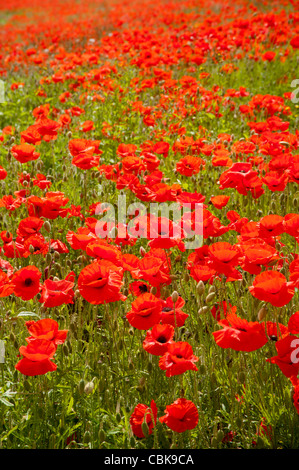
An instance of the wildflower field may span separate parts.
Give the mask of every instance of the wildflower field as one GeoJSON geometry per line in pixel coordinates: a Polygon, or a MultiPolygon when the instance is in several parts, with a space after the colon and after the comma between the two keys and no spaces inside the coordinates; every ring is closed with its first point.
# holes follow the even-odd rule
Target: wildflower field
{"type": "Polygon", "coordinates": [[[0,425],[0,449],[132,449],[299,449],[299,129],[299,1],[273,0],[155,0],[7,0],[0,3],[0,425]]]}

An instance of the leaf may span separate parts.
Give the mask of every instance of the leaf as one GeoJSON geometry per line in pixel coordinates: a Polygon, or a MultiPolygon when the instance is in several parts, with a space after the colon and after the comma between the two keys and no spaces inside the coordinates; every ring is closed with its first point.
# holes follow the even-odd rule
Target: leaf
{"type": "Polygon", "coordinates": [[[33,312],[27,311],[23,311],[25,312],[21,312],[16,316],[19,317],[25,317],[27,316],[36,317],[40,319],[40,316],[37,314],[33,312]]]}
{"type": "Polygon", "coordinates": [[[2,396],[0,396],[0,400],[4,405],[12,407],[10,406],[14,406],[15,405],[11,403],[2,396]]]}
{"type": "Polygon", "coordinates": [[[67,415],[71,413],[72,411],[72,409],[74,401],[73,397],[71,396],[68,406],[67,411],[67,415]]]}

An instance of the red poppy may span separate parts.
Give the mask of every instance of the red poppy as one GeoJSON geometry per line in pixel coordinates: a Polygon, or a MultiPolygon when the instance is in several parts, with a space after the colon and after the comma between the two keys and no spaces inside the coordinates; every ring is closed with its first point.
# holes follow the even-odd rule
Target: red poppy
{"type": "Polygon", "coordinates": [[[7,172],[0,164],[0,180],[4,180],[7,176],[7,172]]]}
{"type": "Polygon", "coordinates": [[[299,369],[299,363],[298,352],[299,340],[294,336],[290,335],[286,335],[277,341],[275,345],[277,352],[277,356],[272,357],[266,360],[266,361],[277,365],[285,376],[289,378],[293,377],[297,377],[299,369]]]}
{"type": "Polygon", "coordinates": [[[35,266],[28,266],[23,268],[22,268],[15,273],[12,277],[11,281],[14,288],[14,294],[24,300],[29,300],[33,298],[40,291],[41,287],[40,281],[42,274],[35,266]]]}
{"type": "Polygon", "coordinates": [[[57,369],[57,365],[53,363],[50,359],[46,359],[42,361],[32,361],[28,359],[24,356],[15,366],[16,369],[24,375],[28,376],[32,376],[43,375],[49,372],[55,371],[57,369]]]}
{"type": "Polygon", "coordinates": [[[240,260],[240,252],[237,246],[234,246],[227,242],[216,242],[209,246],[209,249],[208,249],[210,257],[208,263],[216,272],[220,274],[224,274],[227,278],[240,279],[242,278],[241,274],[234,268],[239,264],[240,260]]]}
{"type": "MultiPolygon", "coordinates": [[[[8,276],[5,272],[0,269],[0,298],[2,297],[6,297],[12,294],[14,290],[14,288],[8,276]]],[[[1,265],[0,267],[1,269],[1,265]]]]}
{"type": "Polygon", "coordinates": [[[294,296],[295,290],[294,282],[288,282],[283,274],[277,271],[271,270],[273,271],[265,271],[256,276],[253,282],[253,285],[249,287],[249,290],[253,296],[262,301],[268,302],[277,307],[281,307],[288,304],[294,296]]]}
{"type": "Polygon", "coordinates": [[[299,334],[299,311],[298,311],[291,315],[291,317],[289,318],[288,325],[288,331],[292,334],[299,334]]]}
{"type": "Polygon", "coordinates": [[[28,217],[21,220],[17,229],[17,235],[25,239],[40,232],[41,229],[44,223],[44,221],[39,218],[35,217],[28,217]]]}
{"type": "Polygon", "coordinates": [[[132,303],[130,312],[127,313],[126,317],[130,324],[134,327],[141,330],[146,330],[152,327],[156,324],[160,322],[161,312],[161,301],[157,297],[150,293],[146,293],[137,297],[132,303]]]}
{"type": "Polygon", "coordinates": [[[259,349],[265,345],[268,341],[263,324],[256,322],[250,322],[237,316],[233,311],[232,313],[227,314],[225,319],[218,322],[219,325],[223,327],[222,329],[214,332],[213,333],[214,338],[218,346],[225,349],[229,348],[238,351],[245,351],[250,352],[259,349]]]}
{"type": "Polygon", "coordinates": [[[153,326],[152,330],[147,331],[146,336],[143,342],[143,346],[144,350],[151,354],[155,355],[160,356],[167,352],[168,346],[173,341],[174,331],[174,327],[168,324],[163,325],[157,324],[153,326]]]}
{"type": "Polygon", "coordinates": [[[122,278],[123,276],[123,272],[122,268],[117,266],[108,260],[100,260],[92,263],[84,268],[79,275],[78,280],[78,289],[85,300],[92,304],[97,305],[105,303],[115,302],[119,300],[126,300],[125,296],[121,294],[120,289],[123,284],[122,278]]]}
{"type": "Polygon", "coordinates": [[[26,322],[26,326],[31,336],[25,339],[29,342],[35,339],[43,339],[48,341],[52,341],[56,346],[59,344],[63,344],[67,336],[68,330],[59,330],[58,324],[55,320],[48,318],[35,321],[31,320],[26,322]]]}
{"type": "Polygon", "coordinates": [[[182,158],[176,165],[176,171],[182,175],[185,176],[189,176],[189,177],[195,174],[199,173],[201,166],[205,166],[205,161],[199,157],[192,156],[188,155],[188,156],[182,158]]]}
{"type": "Polygon", "coordinates": [[[179,296],[176,302],[174,303],[171,296],[162,301],[161,324],[167,324],[171,325],[175,327],[180,327],[184,325],[186,320],[189,315],[181,310],[185,304],[185,302],[183,298],[179,296]]]}
{"type": "Polygon", "coordinates": [[[199,371],[194,363],[198,361],[198,357],[194,355],[191,345],[189,343],[182,341],[173,342],[168,345],[167,352],[160,358],[159,362],[159,366],[162,370],[166,371],[166,377],[169,377],[182,374],[188,370],[199,371]]]}
{"type": "Polygon", "coordinates": [[[193,402],[184,398],[179,398],[170,405],[167,406],[165,410],[165,415],[159,418],[160,422],[165,424],[172,430],[179,433],[194,429],[197,425],[199,420],[199,414],[197,408],[193,402]]]}
{"type": "Polygon", "coordinates": [[[212,197],[211,196],[210,200],[214,207],[218,209],[220,209],[226,206],[230,198],[230,196],[220,195],[212,197]]]}
{"type": "Polygon", "coordinates": [[[26,163],[30,161],[36,160],[38,159],[40,155],[39,153],[35,151],[35,146],[27,143],[23,143],[23,144],[13,146],[11,150],[13,157],[21,163],[26,163]]]}
{"type": "Polygon", "coordinates": [[[135,408],[130,418],[130,425],[133,433],[136,437],[140,438],[144,438],[145,436],[142,429],[142,425],[144,422],[147,424],[148,430],[149,435],[152,434],[153,428],[155,427],[157,420],[157,408],[156,403],[152,399],[150,407],[143,404],[138,404],[135,408]]]}
{"type": "Polygon", "coordinates": [[[40,303],[43,303],[44,307],[49,308],[57,307],[61,305],[68,304],[73,304],[74,293],[73,288],[75,283],[65,280],[56,280],[46,279],[42,287],[41,296],[39,300],[40,303]]]}

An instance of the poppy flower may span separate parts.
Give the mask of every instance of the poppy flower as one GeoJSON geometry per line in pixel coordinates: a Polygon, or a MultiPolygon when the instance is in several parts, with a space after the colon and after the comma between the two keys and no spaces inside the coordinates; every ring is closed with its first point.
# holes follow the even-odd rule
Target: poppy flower
{"type": "MultiPolygon", "coordinates": [[[[2,297],[6,297],[12,294],[14,290],[14,288],[8,276],[5,272],[0,269],[0,298],[2,297]]],[[[0,267],[1,269],[1,265],[0,267]]]]}
{"type": "Polygon", "coordinates": [[[256,238],[255,240],[249,240],[245,242],[238,245],[244,257],[241,261],[240,265],[242,269],[252,274],[260,274],[263,266],[268,266],[272,263],[279,260],[279,255],[274,247],[265,242],[261,239],[256,238]]]}
{"type": "Polygon", "coordinates": [[[94,258],[101,259],[106,259],[118,266],[122,266],[122,257],[120,249],[110,244],[105,240],[100,239],[96,239],[90,241],[86,247],[86,254],[94,258]]]}
{"type": "Polygon", "coordinates": [[[130,312],[127,313],[126,317],[132,327],[142,330],[146,330],[151,328],[156,324],[160,322],[161,310],[162,310],[161,302],[157,297],[150,293],[146,293],[137,297],[132,303],[130,312]]]}
{"type": "Polygon", "coordinates": [[[288,378],[297,377],[299,369],[299,358],[297,357],[298,353],[298,340],[295,336],[287,335],[276,341],[275,345],[277,352],[277,356],[266,359],[266,361],[277,365],[285,376],[288,378]]]}
{"type": "Polygon", "coordinates": [[[27,199],[29,215],[35,217],[42,218],[40,217],[47,218],[53,220],[59,217],[65,218],[68,213],[68,209],[63,207],[68,203],[69,199],[61,192],[57,191],[58,192],[47,192],[45,197],[31,196],[27,199]]]}
{"type": "Polygon", "coordinates": [[[135,281],[130,284],[129,290],[131,294],[137,297],[147,292],[150,292],[151,286],[147,283],[140,281],[135,281]]]}
{"type": "Polygon", "coordinates": [[[234,268],[239,265],[240,259],[240,252],[237,246],[234,246],[227,242],[216,242],[210,245],[208,250],[210,257],[208,263],[216,272],[220,274],[224,274],[228,278],[239,279],[243,276],[234,268]]]}
{"type": "Polygon", "coordinates": [[[198,173],[199,173],[201,166],[205,166],[205,161],[199,157],[198,157],[187,155],[187,156],[182,158],[176,165],[176,171],[182,175],[184,176],[188,176],[189,177],[198,173]]]}
{"type": "Polygon", "coordinates": [[[85,227],[79,227],[77,231],[78,232],[69,231],[67,232],[66,237],[67,242],[69,243],[72,249],[77,250],[83,250],[85,251],[87,246],[92,240],[96,240],[96,235],[91,232],[89,228],[85,227]]]}
{"type": "Polygon", "coordinates": [[[23,357],[15,366],[16,369],[24,375],[28,376],[32,376],[43,375],[49,372],[55,371],[57,369],[57,365],[53,363],[50,359],[46,359],[42,361],[33,361],[25,357],[23,357]]]}
{"type": "Polygon", "coordinates": [[[40,155],[39,153],[35,151],[35,146],[27,143],[23,143],[23,144],[13,146],[11,149],[11,154],[12,152],[13,157],[21,163],[26,163],[30,161],[33,161],[38,159],[40,155]]]}
{"type": "Polygon", "coordinates": [[[294,296],[295,290],[294,282],[288,282],[283,274],[277,271],[271,270],[273,271],[265,271],[256,276],[253,282],[253,285],[249,287],[249,290],[254,297],[262,301],[270,302],[272,306],[281,307],[288,304],[294,296]]]}
{"type": "Polygon", "coordinates": [[[158,288],[162,283],[168,284],[172,281],[169,276],[169,270],[166,257],[162,258],[152,255],[154,256],[149,255],[139,260],[136,268],[131,270],[132,276],[137,279],[142,279],[148,282],[153,286],[158,288]]]}
{"type": "Polygon", "coordinates": [[[42,287],[40,300],[38,302],[43,303],[44,307],[49,308],[57,307],[61,305],[68,304],[73,304],[74,293],[73,288],[75,283],[65,280],[56,280],[46,279],[42,287]]]}
{"type": "Polygon", "coordinates": [[[157,420],[157,408],[156,403],[152,399],[150,407],[143,404],[139,404],[135,407],[133,412],[129,420],[132,431],[135,436],[139,438],[144,438],[145,436],[142,430],[142,425],[144,422],[147,424],[149,435],[151,435],[154,427],[155,427],[157,420]]]}
{"type": "Polygon", "coordinates": [[[49,243],[45,241],[44,237],[40,234],[38,235],[34,235],[27,238],[24,242],[24,252],[23,257],[27,257],[31,255],[36,255],[40,254],[45,255],[48,253],[49,249],[49,243]]]}
{"type": "Polygon", "coordinates": [[[26,322],[26,326],[31,336],[26,339],[27,343],[35,339],[43,339],[48,341],[52,341],[56,346],[59,344],[63,344],[67,336],[68,330],[59,330],[58,324],[54,319],[47,318],[36,321],[31,320],[26,322]]]}
{"type": "Polygon", "coordinates": [[[194,363],[198,361],[198,357],[193,354],[192,346],[188,343],[183,341],[179,341],[177,342],[173,342],[168,345],[167,352],[161,357],[159,361],[159,365],[160,369],[166,371],[166,377],[169,377],[182,374],[188,370],[199,371],[194,363]]]}
{"type": "Polygon", "coordinates": [[[284,232],[284,218],[281,216],[272,214],[262,217],[260,220],[257,224],[257,228],[259,232],[259,237],[262,238],[266,239],[269,237],[274,237],[280,235],[284,232]]]}
{"type": "Polygon", "coordinates": [[[146,337],[143,342],[143,346],[144,350],[153,355],[162,356],[167,350],[169,344],[173,341],[174,331],[174,327],[168,324],[163,325],[157,324],[153,326],[152,330],[147,330],[146,337]]]}
{"type": "Polygon", "coordinates": [[[250,322],[237,316],[235,312],[228,313],[224,320],[218,321],[218,324],[223,327],[222,329],[214,332],[213,333],[214,338],[217,345],[225,349],[229,348],[238,351],[245,351],[250,352],[259,349],[265,345],[268,341],[263,324],[256,322],[250,322]]]}
{"type": "Polygon", "coordinates": [[[220,209],[226,206],[230,198],[230,196],[220,195],[219,196],[215,196],[210,198],[211,203],[212,203],[215,208],[220,209]]]}
{"type": "Polygon", "coordinates": [[[199,420],[199,414],[197,408],[193,402],[184,398],[179,398],[170,405],[167,405],[165,411],[165,415],[159,418],[160,423],[165,423],[171,430],[179,433],[194,429],[197,425],[199,420]]]}
{"type": "Polygon", "coordinates": [[[97,305],[105,303],[115,302],[119,300],[126,300],[125,296],[121,294],[120,289],[123,284],[122,278],[123,276],[123,272],[122,268],[117,266],[110,261],[106,260],[100,260],[92,263],[85,267],[80,273],[78,279],[78,288],[83,298],[93,305],[97,305]]]}
{"type": "Polygon", "coordinates": [[[33,235],[35,235],[39,233],[44,223],[44,221],[39,218],[35,217],[27,217],[23,219],[22,219],[19,224],[16,232],[18,236],[25,239],[33,235]]]}
{"type": "Polygon", "coordinates": [[[288,325],[288,331],[292,334],[299,334],[299,311],[297,311],[289,318],[288,325]]]}
{"type": "Polygon", "coordinates": [[[4,180],[7,176],[7,172],[0,164],[0,180],[4,180]]]}
{"type": "Polygon", "coordinates": [[[181,310],[185,304],[185,302],[183,298],[179,296],[176,302],[174,303],[171,296],[164,300],[162,302],[161,323],[171,325],[178,328],[184,325],[186,320],[189,315],[181,310]]]}
{"type": "Polygon", "coordinates": [[[42,274],[35,266],[27,266],[19,270],[12,276],[11,281],[14,288],[14,294],[19,297],[23,300],[29,300],[35,297],[40,290],[42,286],[41,287],[40,281],[42,274]]]}

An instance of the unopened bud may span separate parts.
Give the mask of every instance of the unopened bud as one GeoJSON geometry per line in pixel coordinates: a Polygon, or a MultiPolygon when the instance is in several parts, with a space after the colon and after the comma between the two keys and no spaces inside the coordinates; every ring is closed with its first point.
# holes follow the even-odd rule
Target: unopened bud
{"type": "Polygon", "coordinates": [[[149,435],[149,430],[148,426],[146,422],[143,422],[141,426],[142,430],[143,433],[145,438],[147,438],[149,435]]]}
{"type": "Polygon", "coordinates": [[[203,281],[199,281],[197,285],[197,290],[200,296],[202,296],[204,294],[205,290],[205,286],[203,281]]]}
{"type": "Polygon", "coordinates": [[[105,441],[106,437],[106,435],[104,431],[103,430],[102,428],[99,432],[99,439],[100,443],[103,443],[105,441]]]}
{"type": "Polygon", "coordinates": [[[207,297],[206,296],[205,302],[208,303],[212,302],[215,297],[216,293],[215,295],[215,292],[210,293],[207,297]]]}
{"type": "Polygon", "coordinates": [[[50,225],[49,221],[45,221],[44,225],[43,225],[45,230],[49,233],[51,230],[51,223],[50,225]]]}
{"type": "Polygon", "coordinates": [[[174,291],[171,296],[173,303],[176,303],[179,297],[179,295],[177,291],[174,291]]]}
{"type": "Polygon", "coordinates": [[[94,384],[92,381],[87,383],[86,384],[84,388],[84,393],[88,395],[92,393],[94,389],[94,384]]]}
{"type": "Polygon", "coordinates": [[[200,315],[208,312],[209,311],[209,307],[207,306],[203,306],[205,307],[201,307],[198,311],[198,315],[199,313],[200,315]]]}
{"type": "Polygon", "coordinates": [[[263,307],[259,310],[258,315],[258,319],[259,321],[263,321],[263,320],[266,316],[267,315],[267,311],[266,307],[263,307]]]}
{"type": "Polygon", "coordinates": [[[140,249],[140,254],[141,256],[145,256],[146,252],[144,248],[144,247],[141,246],[140,249]]]}

